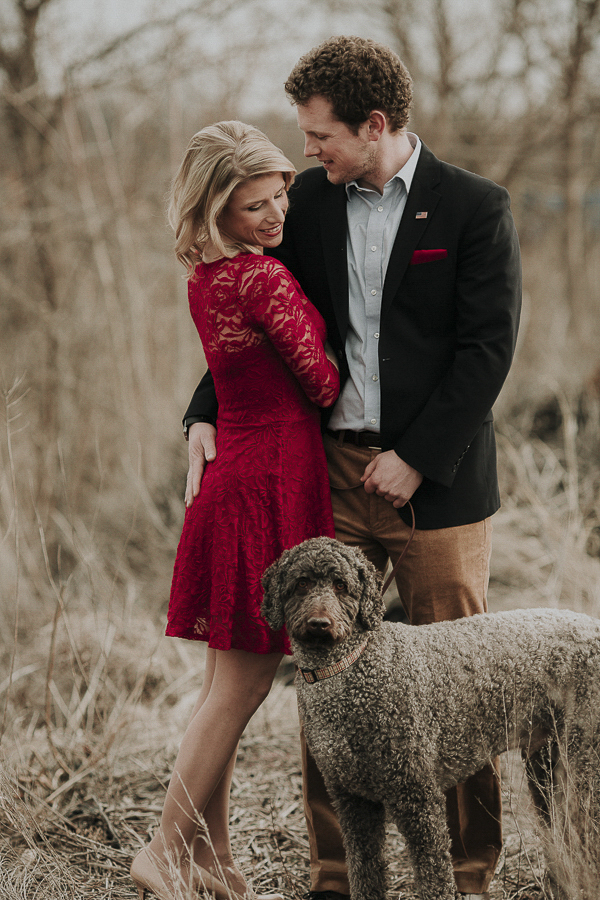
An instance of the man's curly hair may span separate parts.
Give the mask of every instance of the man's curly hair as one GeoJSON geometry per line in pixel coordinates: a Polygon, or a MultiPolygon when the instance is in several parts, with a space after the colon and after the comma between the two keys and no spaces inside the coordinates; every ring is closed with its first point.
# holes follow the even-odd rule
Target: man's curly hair
{"type": "Polygon", "coordinates": [[[318,94],[331,102],[334,116],[344,123],[356,133],[360,125],[366,121],[373,110],[381,110],[387,114],[391,130],[395,131],[407,125],[412,98],[412,79],[399,57],[388,48],[371,40],[353,36],[338,36],[327,40],[300,58],[285,84],[285,90],[294,105],[304,105],[318,94]]]}

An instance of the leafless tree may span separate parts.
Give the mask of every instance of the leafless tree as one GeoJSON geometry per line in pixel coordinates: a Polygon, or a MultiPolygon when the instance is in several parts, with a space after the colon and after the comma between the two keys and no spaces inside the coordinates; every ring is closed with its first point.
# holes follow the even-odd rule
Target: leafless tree
{"type": "MultiPolygon", "coordinates": [[[[180,409],[201,372],[201,351],[186,310],[184,284],[170,255],[170,238],[165,219],[165,193],[186,142],[194,131],[216,118],[240,117],[242,100],[257,72],[264,72],[263,84],[269,87],[266,62],[278,36],[292,33],[271,0],[198,0],[174,12],[149,19],[108,41],[97,34],[48,85],[44,69],[47,10],[59,7],[56,0],[5,0],[0,25],[0,137],[6,150],[0,161],[0,188],[6,200],[0,213],[0,285],[5,299],[0,310],[0,375],[8,387],[20,374],[30,389],[25,403],[29,459],[17,459],[20,477],[38,512],[41,528],[53,530],[52,520],[72,502],[80,510],[97,504],[94,493],[110,473],[131,484],[130,504],[137,493],[155,529],[165,537],[164,526],[152,495],[153,487],[173,477],[164,464],[164,434],[168,427],[175,443],[180,409]],[[169,419],[161,414],[169,403],[169,419]]],[[[285,105],[283,90],[277,90],[277,101],[285,105]]]]}
{"type": "MultiPolygon", "coordinates": [[[[56,271],[52,248],[52,215],[45,178],[52,144],[61,145],[55,129],[60,110],[60,98],[49,99],[40,83],[36,56],[37,26],[41,11],[51,0],[30,1],[16,0],[14,9],[18,22],[12,34],[5,27],[0,38],[0,67],[4,74],[3,85],[4,115],[11,163],[17,175],[16,191],[24,221],[20,236],[28,252],[24,265],[28,273],[28,298],[42,321],[50,321],[58,306],[56,271]]],[[[57,384],[57,340],[52,328],[45,328],[45,348],[40,360],[44,378],[41,391],[40,426],[50,436],[56,436],[55,404],[51,400],[57,384]]],[[[22,265],[5,269],[4,288],[10,293],[23,269],[22,265]]],[[[16,262],[18,249],[8,255],[16,262]]]]}

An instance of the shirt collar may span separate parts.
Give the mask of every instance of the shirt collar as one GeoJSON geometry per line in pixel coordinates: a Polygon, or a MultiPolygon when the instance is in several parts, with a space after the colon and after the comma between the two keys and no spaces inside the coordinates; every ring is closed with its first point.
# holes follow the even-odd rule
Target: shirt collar
{"type": "MultiPolygon", "coordinates": [[[[399,180],[403,182],[406,188],[407,195],[409,193],[412,182],[420,154],[422,143],[416,134],[407,131],[407,136],[413,149],[412,154],[402,168],[386,183],[386,187],[395,180],[399,180]]],[[[351,195],[350,190],[352,188],[358,191],[372,191],[372,189],[360,187],[355,179],[345,184],[346,192],[349,199],[351,195]]]]}

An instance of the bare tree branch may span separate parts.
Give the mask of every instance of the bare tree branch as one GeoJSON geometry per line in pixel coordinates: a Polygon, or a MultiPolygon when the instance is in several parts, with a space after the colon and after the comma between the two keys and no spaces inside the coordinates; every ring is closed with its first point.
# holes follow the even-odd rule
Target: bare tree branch
{"type": "MultiPolygon", "coordinates": [[[[239,0],[194,0],[194,2],[173,14],[146,21],[122,33],[103,47],[88,56],[77,61],[68,67],[67,73],[70,78],[77,72],[92,64],[103,60],[141,36],[153,31],[167,28],[187,17],[201,15],[206,19],[219,17],[223,17],[233,9],[239,7],[239,0]]],[[[255,0],[241,0],[244,4],[250,6],[255,0]]]]}

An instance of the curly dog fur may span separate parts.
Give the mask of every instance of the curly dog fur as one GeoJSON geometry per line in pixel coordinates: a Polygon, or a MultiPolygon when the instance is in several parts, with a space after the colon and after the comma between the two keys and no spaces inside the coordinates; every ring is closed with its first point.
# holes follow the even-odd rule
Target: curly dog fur
{"type": "Polygon", "coordinates": [[[366,649],[354,663],[340,673],[312,685],[297,677],[298,702],[309,747],[322,773],[340,819],[347,855],[352,900],[384,900],[386,893],[384,848],[386,811],[402,833],[412,860],[419,896],[426,900],[454,900],[456,891],[449,850],[444,792],[480,770],[484,764],[508,748],[520,748],[525,756],[534,801],[546,826],[556,826],[598,867],[596,885],[600,879],[598,831],[600,789],[597,752],[600,742],[600,620],[566,611],[546,610],[512,611],[417,627],[382,622],[381,578],[363,554],[329,538],[314,538],[289,550],[265,572],[263,616],[275,631],[286,624],[298,666],[315,670],[345,658],[368,638],[366,649]],[[569,775],[559,784],[560,771],[569,775]]]}

